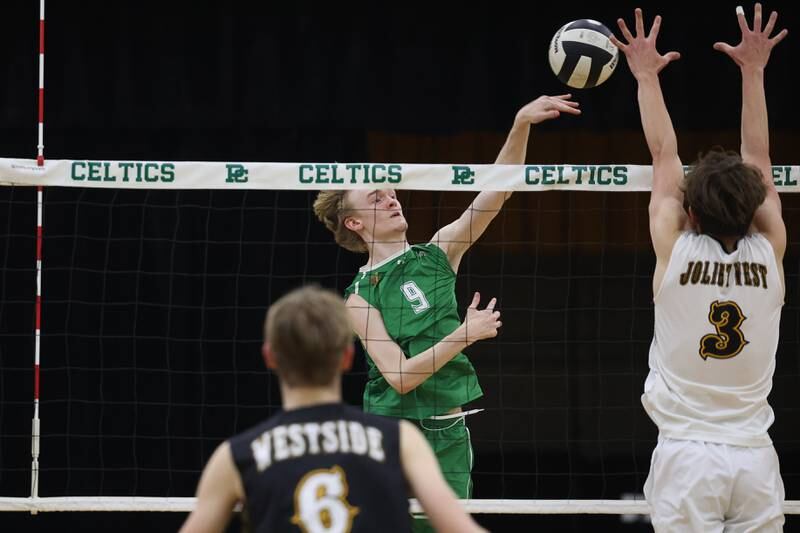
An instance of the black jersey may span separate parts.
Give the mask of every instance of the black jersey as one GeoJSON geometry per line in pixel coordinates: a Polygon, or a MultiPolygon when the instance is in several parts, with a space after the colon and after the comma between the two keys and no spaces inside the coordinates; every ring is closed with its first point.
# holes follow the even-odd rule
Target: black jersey
{"type": "Polygon", "coordinates": [[[399,421],[365,413],[347,405],[337,403],[283,411],[253,428],[230,439],[232,454],[244,487],[248,519],[253,532],[350,532],[354,533],[378,531],[385,533],[410,530],[406,484],[400,461],[399,438],[399,421]]]}

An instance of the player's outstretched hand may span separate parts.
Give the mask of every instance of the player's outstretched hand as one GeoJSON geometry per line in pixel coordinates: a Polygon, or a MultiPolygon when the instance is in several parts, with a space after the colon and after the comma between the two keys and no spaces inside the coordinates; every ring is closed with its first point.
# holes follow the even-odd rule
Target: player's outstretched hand
{"type": "Polygon", "coordinates": [[[541,122],[559,117],[563,113],[575,115],[580,115],[579,102],[571,100],[572,94],[562,94],[564,95],[550,96],[544,95],[529,103],[520,109],[516,115],[515,122],[519,124],[537,124],[541,122]]]}
{"type": "Polygon", "coordinates": [[[480,302],[480,293],[476,292],[470,305],[467,310],[466,317],[462,325],[464,327],[468,345],[480,340],[495,337],[498,329],[503,325],[500,319],[500,312],[494,310],[496,303],[496,298],[491,299],[484,309],[477,309],[480,302]]]}
{"type": "Polygon", "coordinates": [[[748,26],[744,11],[741,7],[737,7],[736,12],[742,36],[741,42],[735,47],[723,42],[717,42],[713,45],[714,49],[726,54],[742,69],[754,68],[759,69],[766,67],[772,49],[789,33],[785,28],[770,39],[770,35],[774,30],[778,12],[773,11],[762,30],[762,5],[756,2],[752,30],[748,26]]]}
{"type": "Polygon", "coordinates": [[[635,37],[631,32],[622,18],[618,19],[617,23],[626,42],[622,42],[615,36],[609,37],[612,42],[626,57],[631,72],[638,81],[643,77],[656,75],[669,63],[680,58],[680,54],[674,51],[661,55],[656,48],[656,42],[661,23],[661,17],[656,15],[649,33],[645,33],[643,12],[639,7],[635,9],[635,37]]]}

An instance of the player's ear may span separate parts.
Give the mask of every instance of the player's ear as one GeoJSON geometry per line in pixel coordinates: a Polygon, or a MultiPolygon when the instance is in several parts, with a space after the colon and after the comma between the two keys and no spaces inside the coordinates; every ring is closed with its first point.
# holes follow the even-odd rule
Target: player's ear
{"type": "Polygon", "coordinates": [[[354,358],[354,350],[353,343],[350,343],[345,349],[343,353],[340,365],[341,372],[347,372],[351,370],[354,358]]]}
{"type": "Polygon", "coordinates": [[[273,370],[277,370],[277,364],[275,360],[275,355],[270,346],[269,343],[265,342],[262,347],[262,356],[264,360],[266,367],[273,370]]]}
{"type": "Polygon", "coordinates": [[[357,231],[363,228],[363,224],[360,219],[352,216],[347,216],[344,220],[344,226],[348,229],[352,231],[357,231]]]}

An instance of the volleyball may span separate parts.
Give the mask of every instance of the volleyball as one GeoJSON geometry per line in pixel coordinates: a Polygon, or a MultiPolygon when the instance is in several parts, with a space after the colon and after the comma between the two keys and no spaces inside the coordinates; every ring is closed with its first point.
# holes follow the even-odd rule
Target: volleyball
{"type": "Polygon", "coordinates": [[[612,35],[611,31],[600,22],[589,19],[580,19],[568,23],[560,28],[552,38],[549,49],[549,64],[560,81],[571,87],[581,89],[594,87],[604,82],[613,72],[618,62],[618,49],[609,39],[612,35]]]}

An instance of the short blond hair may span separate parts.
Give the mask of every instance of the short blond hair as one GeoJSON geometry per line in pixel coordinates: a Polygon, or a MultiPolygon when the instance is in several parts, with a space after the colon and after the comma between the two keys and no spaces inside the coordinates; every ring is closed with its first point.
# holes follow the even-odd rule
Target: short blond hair
{"type": "Polygon", "coordinates": [[[353,330],[347,309],[341,297],[329,290],[314,286],[307,286],[292,291],[282,297],[270,307],[265,322],[265,339],[274,355],[279,376],[288,386],[322,386],[331,384],[338,373],[344,351],[353,341],[353,330]]]}
{"type": "Polygon", "coordinates": [[[368,252],[368,248],[359,235],[347,228],[344,224],[344,220],[347,215],[349,207],[346,203],[346,197],[347,191],[341,190],[335,190],[331,191],[323,191],[319,192],[313,205],[313,210],[317,217],[333,234],[336,242],[344,248],[350,251],[360,253],[364,253],[368,252]]]}

